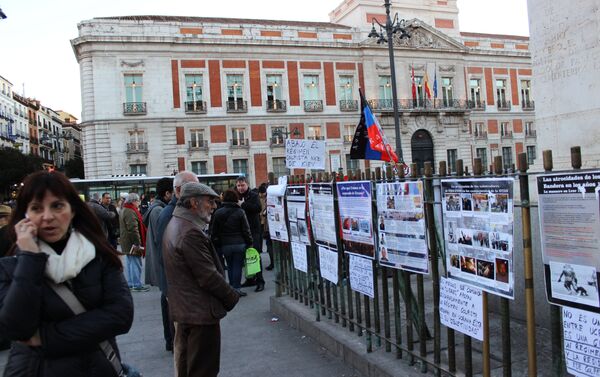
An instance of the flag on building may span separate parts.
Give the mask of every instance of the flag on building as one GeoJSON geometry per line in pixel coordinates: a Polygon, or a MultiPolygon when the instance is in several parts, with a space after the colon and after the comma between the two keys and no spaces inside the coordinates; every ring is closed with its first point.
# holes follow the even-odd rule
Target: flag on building
{"type": "Polygon", "coordinates": [[[426,70],[424,77],[424,88],[426,96],[429,99],[431,99],[432,94],[427,71],[426,70]]]}
{"type": "Polygon", "coordinates": [[[356,129],[352,143],[350,153],[351,159],[380,160],[390,162],[398,162],[398,158],[392,147],[385,136],[382,128],[367,102],[361,89],[359,90],[361,98],[361,117],[356,129]]]}
{"type": "Polygon", "coordinates": [[[433,89],[434,97],[436,100],[438,96],[437,81],[437,67],[436,70],[434,73],[434,78],[433,89]]]}
{"type": "Polygon", "coordinates": [[[414,66],[411,66],[412,70],[411,79],[412,77],[412,97],[413,101],[415,101],[417,97],[417,91],[416,87],[414,70],[414,66]]]}

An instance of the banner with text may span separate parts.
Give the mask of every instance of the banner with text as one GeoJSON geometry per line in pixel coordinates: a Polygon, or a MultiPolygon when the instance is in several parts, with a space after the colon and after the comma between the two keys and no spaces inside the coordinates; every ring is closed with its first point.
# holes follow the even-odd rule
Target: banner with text
{"type": "Polygon", "coordinates": [[[294,168],[305,169],[325,169],[325,161],[326,157],[325,150],[325,141],[321,140],[314,140],[292,139],[287,138],[286,141],[286,167],[290,169],[294,168]]]}

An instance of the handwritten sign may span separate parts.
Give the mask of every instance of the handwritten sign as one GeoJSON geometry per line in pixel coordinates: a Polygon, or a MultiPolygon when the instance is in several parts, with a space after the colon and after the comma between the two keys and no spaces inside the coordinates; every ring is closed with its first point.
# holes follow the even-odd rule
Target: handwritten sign
{"type": "Polygon", "coordinates": [[[291,246],[293,258],[293,263],[295,268],[303,272],[307,272],[307,260],[306,247],[303,243],[291,242],[291,246]]]}
{"type": "Polygon", "coordinates": [[[319,246],[319,264],[321,275],[323,278],[337,285],[338,279],[338,256],[337,252],[330,249],[326,247],[319,246]]]}
{"type": "Polygon", "coordinates": [[[286,167],[292,169],[292,168],[311,169],[325,169],[325,141],[319,140],[286,139],[286,167]]]}
{"type": "Polygon", "coordinates": [[[563,306],[562,311],[563,319],[564,351],[566,364],[568,372],[576,376],[600,376],[600,315],[593,313],[563,306]]]}
{"type": "Polygon", "coordinates": [[[374,298],[374,290],[373,273],[372,260],[350,254],[350,285],[353,290],[374,298]]]}
{"type": "Polygon", "coordinates": [[[483,341],[483,323],[482,300],[482,291],[479,289],[466,284],[463,284],[453,279],[448,279],[441,276],[440,285],[440,318],[442,324],[478,340],[483,341]]]}

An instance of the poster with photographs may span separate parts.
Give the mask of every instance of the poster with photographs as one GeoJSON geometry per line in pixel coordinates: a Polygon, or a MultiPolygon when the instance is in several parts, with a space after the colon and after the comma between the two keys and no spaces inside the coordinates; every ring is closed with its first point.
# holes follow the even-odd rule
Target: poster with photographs
{"type": "Polygon", "coordinates": [[[600,171],[588,171],[584,172],[540,175],[537,179],[539,202],[540,231],[542,258],[544,266],[547,298],[550,303],[600,313],[600,302],[598,290],[598,282],[600,266],[600,171]]]}
{"type": "Polygon", "coordinates": [[[335,221],[334,201],[333,192],[333,185],[329,183],[311,183],[309,187],[308,204],[312,230],[317,244],[328,246],[337,250],[337,245],[335,221]]]}
{"type": "Polygon", "coordinates": [[[283,204],[284,197],[275,195],[267,195],[267,219],[269,227],[269,233],[272,240],[276,240],[284,242],[289,242],[288,235],[285,219],[284,208],[283,204]]]}
{"type": "Polygon", "coordinates": [[[337,182],[337,188],[340,222],[342,230],[342,240],[344,252],[375,259],[374,233],[372,227],[373,222],[371,198],[371,181],[357,181],[355,182],[337,182]]]}
{"type": "Polygon", "coordinates": [[[377,224],[379,253],[378,258],[381,265],[423,274],[429,274],[428,251],[425,233],[425,224],[423,198],[423,185],[422,181],[410,182],[377,183],[376,187],[377,199],[377,224]]]}
{"type": "Polygon", "coordinates": [[[442,180],[442,202],[444,237],[448,270],[448,278],[467,283],[493,294],[508,298],[514,299],[513,251],[514,247],[513,233],[514,221],[513,199],[514,195],[514,178],[479,178],[477,179],[450,179],[442,180]]]}
{"type": "Polygon", "coordinates": [[[306,197],[307,191],[306,186],[302,185],[303,186],[288,186],[286,194],[287,210],[291,241],[308,245],[310,244],[308,225],[306,213],[306,197]]]}

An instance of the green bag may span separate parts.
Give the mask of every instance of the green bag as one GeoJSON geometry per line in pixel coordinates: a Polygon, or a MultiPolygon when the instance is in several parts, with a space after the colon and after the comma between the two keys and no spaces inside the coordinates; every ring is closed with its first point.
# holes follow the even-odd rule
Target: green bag
{"type": "Polygon", "coordinates": [[[248,248],[245,253],[245,278],[249,278],[261,271],[260,259],[260,255],[258,251],[254,248],[248,248]]]}

